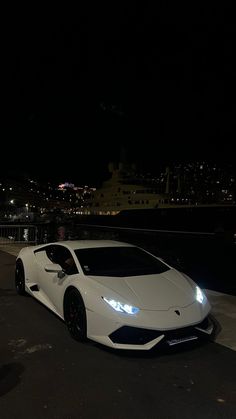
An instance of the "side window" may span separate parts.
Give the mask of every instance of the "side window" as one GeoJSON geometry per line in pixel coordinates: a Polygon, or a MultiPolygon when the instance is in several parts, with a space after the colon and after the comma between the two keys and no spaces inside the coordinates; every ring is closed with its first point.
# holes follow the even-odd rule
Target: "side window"
{"type": "Polygon", "coordinates": [[[64,266],[64,270],[68,275],[72,275],[78,273],[78,270],[74,260],[72,256],[69,257],[69,258],[65,260],[64,266]]]}
{"type": "Polygon", "coordinates": [[[77,268],[73,257],[70,251],[66,248],[60,245],[56,246],[57,245],[53,246],[52,247],[54,248],[52,253],[53,253],[52,259],[51,260],[55,263],[59,264],[62,268],[68,275],[71,275],[79,272],[77,268]]]}
{"type": "Polygon", "coordinates": [[[45,250],[48,258],[52,263],[56,263],[54,259],[54,250],[55,246],[47,246],[45,250]]]}

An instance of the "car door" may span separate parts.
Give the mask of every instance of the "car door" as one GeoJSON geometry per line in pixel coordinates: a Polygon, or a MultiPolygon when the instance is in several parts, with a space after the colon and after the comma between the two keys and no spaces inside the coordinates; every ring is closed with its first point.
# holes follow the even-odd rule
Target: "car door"
{"type": "Polygon", "coordinates": [[[64,287],[65,283],[71,275],[78,273],[77,267],[73,257],[69,249],[61,245],[54,245],[45,246],[44,250],[44,254],[38,256],[38,282],[41,293],[48,302],[52,309],[57,309],[55,310],[61,312],[61,306],[64,293],[64,287]],[[64,277],[59,277],[58,273],[52,272],[48,272],[45,270],[45,266],[51,263],[59,264],[64,272],[64,277]]]}

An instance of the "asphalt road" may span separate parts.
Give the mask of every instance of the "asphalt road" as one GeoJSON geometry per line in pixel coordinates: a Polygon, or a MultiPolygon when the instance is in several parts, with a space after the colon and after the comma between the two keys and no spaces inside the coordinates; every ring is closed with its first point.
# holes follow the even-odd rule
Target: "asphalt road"
{"type": "Polygon", "coordinates": [[[0,419],[64,419],[101,418],[118,419],[131,417],[146,419],[163,419],[236,418],[236,352],[215,343],[208,343],[192,346],[186,346],[167,353],[158,351],[146,352],[119,352],[110,350],[91,342],[80,344],[71,339],[63,322],[32,298],[17,296],[14,287],[14,267],[15,257],[0,251],[0,419]]]}

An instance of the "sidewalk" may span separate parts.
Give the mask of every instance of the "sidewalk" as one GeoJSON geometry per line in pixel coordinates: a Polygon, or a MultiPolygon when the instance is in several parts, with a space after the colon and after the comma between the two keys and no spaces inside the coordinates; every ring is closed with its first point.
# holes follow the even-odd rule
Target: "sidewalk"
{"type": "MultiPolygon", "coordinates": [[[[221,329],[215,340],[216,342],[229,348],[236,351],[236,296],[233,296],[206,289],[205,292],[209,300],[212,307],[212,313],[217,322],[220,326],[221,329]]],[[[27,245],[19,244],[9,244],[5,245],[0,245],[0,250],[15,256],[17,256],[19,252],[22,247],[27,247],[27,245]]]]}
{"type": "Polygon", "coordinates": [[[216,338],[216,342],[227,347],[232,349],[236,352],[236,296],[225,294],[210,290],[205,290],[207,296],[209,300],[212,307],[212,313],[216,320],[219,324],[221,328],[220,332],[216,338]]]}
{"type": "Polygon", "coordinates": [[[23,247],[27,247],[29,245],[20,244],[14,243],[16,244],[1,244],[0,242],[0,250],[4,252],[8,253],[12,255],[17,256],[19,252],[23,247]]]}

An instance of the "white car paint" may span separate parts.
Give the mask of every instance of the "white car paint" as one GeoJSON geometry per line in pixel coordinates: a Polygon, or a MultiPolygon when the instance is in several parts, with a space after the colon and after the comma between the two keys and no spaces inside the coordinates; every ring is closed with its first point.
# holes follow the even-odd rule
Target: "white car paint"
{"type": "MultiPolygon", "coordinates": [[[[87,337],[95,341],[114,348],[129,349],[141,349],[146,350],[150,349],[160,342],[165,339],[167,333],[192,326],[196,332],[199,324],[208,316],[211,308],[206,296],[201,304],[196,299],[196,284],[186,275],[171,267],[157,257],[152,255],[164,264],[167,270],[163,273],[146,275],[115,277],[85,275],[75,253],[75,249],[86,249],[118,247],[136,247],[131,244],[108,240],[82,240],[78,241],[65,241],[24,248],[18,254],[17,261],[21,260],[24,266],[25,278],[25,290],[64,320],[64,313],[63,304],[66,291],[69,287],[73,287],[79,291],[85,305],[87,321],[87,337]],[[45,267],[51,264],[45,250],[50,246],[62,246],[68,249],[73,257],[79,272],[71,275],[66,275],[60,278],[57,272],[46,272],[45,267]],[[158,332],[158,336],[146,342],[131,343],[115,342],[109,336],[123,326],[158,332]],[[139,312],[133,315],[115,311],[102,297],[122,302],[139,308],[139,312]],[[33,291],[32,286],[37,286],[39,291],[33,291]]],[[[214,326],[211,322],[202,332],[207,335],[211,334],[214,326]]],[[[190,333],[189,340],[193,337],[190,333]]]]}

